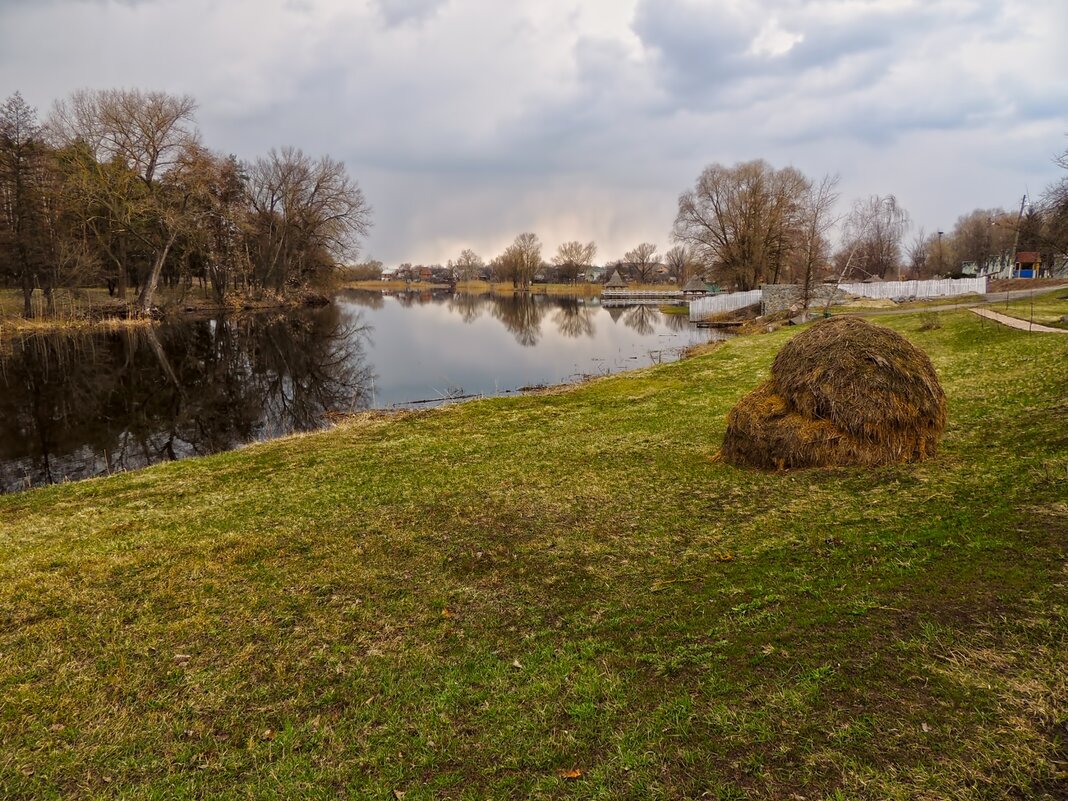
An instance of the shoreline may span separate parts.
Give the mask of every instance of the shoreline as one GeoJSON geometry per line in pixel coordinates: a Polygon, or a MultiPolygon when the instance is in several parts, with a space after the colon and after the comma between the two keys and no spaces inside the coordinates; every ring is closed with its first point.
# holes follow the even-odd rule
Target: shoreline
{"type": "Polygon", "coordinates": [[[791,332],[740,338],[699,359],[611,376],[541,397],[497,398],[428,412],[368,413],[334,428],[128,474],[0,497],[3,563],[0,679],[15,690],[0,733],[9,746],[8,796],[46,797],[75,784],[89,796],[107,796],[116,786],[132,797],[302,795],[310,787],[338,788],[360,797],[427,796],[639,795],[667,776],[692,776],[665,795],[690,797],[738,778],[721,796],[739,797],[739,760],[760,758],[760,797],[969,797],[979,785],[1000,796],[1053,797],[1063,745],[1050,723],[1064,716],[1063,499],[1059,364],[1064,343],[988,325],[968,313],[953,313],[926,331],[919,314],[886,321],[930,355],[945,389],[952,419],[936,457],[925,462],[876,468],[746,471],[713,459],[738,396],[763,379],[791,332]]]}

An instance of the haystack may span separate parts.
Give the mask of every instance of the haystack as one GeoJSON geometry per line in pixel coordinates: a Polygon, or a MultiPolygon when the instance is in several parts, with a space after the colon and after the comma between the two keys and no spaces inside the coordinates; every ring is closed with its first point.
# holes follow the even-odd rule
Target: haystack
{"type": "Polygon", "coordinates": [[[721,456],[731,464],[774,469],[844,465],[870,466],[923,460],[935,454],[945,423],[945,397],[929,358],[895,331],[851,317],[836,317],[818,323],[786,343],[773,362],[771,380],[744,397],[730,413],[721,456]]]}

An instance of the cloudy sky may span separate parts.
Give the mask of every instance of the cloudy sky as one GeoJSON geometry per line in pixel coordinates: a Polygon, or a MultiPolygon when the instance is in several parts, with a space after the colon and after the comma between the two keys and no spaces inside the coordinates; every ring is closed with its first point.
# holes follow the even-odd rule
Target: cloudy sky
{"type": "Polygon", "coordinates": [[[444,261],[468,246],[489,258],[521,231],[536,231],[550,250],[567,238],[595,239],[601,260],[615,259],[643,240],[667,247],[679,193],[690,186],[705,165],[764,158],[777,167],[793,165],[812,177],[840,173],[843,211],[858,196],[894,193],[919,227],[949,230],[959,215],[977,207],[1014,206],[1026,190],[1037,196],[1059,173],[1051,158],[1068,147],[1068,4],[1062,0],[361,0],[0,0],[0,94],[18,90],[45,115],[54,100],[77,88],[135,87],[193,94],[199,102],[198,120],[206,145],[249,159],[283,143],[344,160],[375,208],[375,225],[364,252],[388,263],[444,261]]]}

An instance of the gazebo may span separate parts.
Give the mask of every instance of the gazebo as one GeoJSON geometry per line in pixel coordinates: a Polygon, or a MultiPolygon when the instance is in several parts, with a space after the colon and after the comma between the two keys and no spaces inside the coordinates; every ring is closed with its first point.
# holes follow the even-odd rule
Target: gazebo
{"type": "Polygon", "coordinates": [[[627,285],[621,276],[617,268],[612,275],[609,280],[604,286],[605,289],[625,289],[627,285]]]}
{"type": "Polygon", "coordinates": [[[681,290],[685,296],[695,296],[708,294],[709,287],[701,276],[694,274],[681,290]]]}

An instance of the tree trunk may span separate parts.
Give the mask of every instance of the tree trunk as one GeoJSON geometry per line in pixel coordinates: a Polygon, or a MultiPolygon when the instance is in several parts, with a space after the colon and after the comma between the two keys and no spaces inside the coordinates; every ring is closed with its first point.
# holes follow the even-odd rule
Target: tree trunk
{"type": "Polygon", "coordinates": [[[139,314],[147,314],[151,307],[162,270],[170,249],[176,238],[177,234],[172,234],[161,251],[160,251],[146,280],[136,303],[136,307],[139,314]]]}
{"type": "Polygon", "coordinates": [[[117,291],[119,300],[125,302],[126,298],[128,283],[127,257],[126,248],[126,240],[124,236],[120,236],[118,250],[118,257],[117,261],[118,273],[117,291]]]}
{"type": "Polygon", "coordinates": [[[22,274],[21,285],[24,303],[23,316],[28,319],[34,316],[33,312],[32,301],[33,286],[28,269],[24,268],[22,274]]]}

